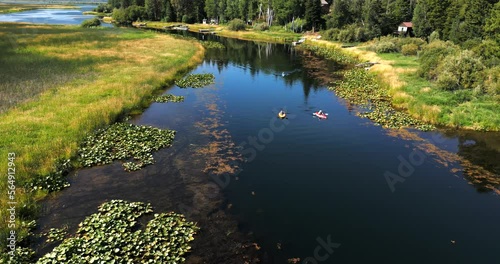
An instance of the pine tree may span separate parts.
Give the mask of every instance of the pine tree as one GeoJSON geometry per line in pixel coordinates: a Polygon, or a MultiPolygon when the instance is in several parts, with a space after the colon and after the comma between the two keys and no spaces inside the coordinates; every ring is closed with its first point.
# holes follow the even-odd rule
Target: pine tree
{"type": "Polygon", "coordinates": [[[320,27],[321,23],[321,1],[319,0],[306,0],[305,13],[305,18],[306,22],[310,28],[314,31],[320,27]]]}

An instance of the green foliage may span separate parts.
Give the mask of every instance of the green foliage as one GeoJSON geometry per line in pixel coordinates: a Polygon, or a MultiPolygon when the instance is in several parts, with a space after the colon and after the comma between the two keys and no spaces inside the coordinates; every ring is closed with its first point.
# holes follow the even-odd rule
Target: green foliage
{"type": "Polygon", "coordinates": [[[437,78],[438,73],[436,69],[441,61],[447,56],[451,54],[455,54],[459,52],[460,48],[452,43],[437,40],[432,42],[427,45],[423,46],[422,50],[419,55],[420,66],[418,70],[419,75],[425,77],[430,80],[433,80],[437,78]]]}
{"type": "Polygon", "coordinates": [[[183,79],[176,81],[175,83],[178,87],[183,88],[191,87],[194,88],[200,88],[206,86],[215,82],[215,76],[212,74],[206,73],[208,74],[190,74],[183,79]]]}
{"type": "Polygon", "coordinates": [[[391,128],[414,127],[421,130],[426,131],[434,129],[434,126],[426,124],[408,115],[407,113],[395,110],[390,103],[390,98],[385,87],[381,86],[378,82],[375,74],[369,72],[361,68],[354,68],[343,72],[343,77],[341,81],[336,82],[334,86],[328,88],[335,91],[336,95],[346,100],[350,103],[358,106],[360,110],[357,114],[362,117],[367,118],[380,125],[386,128],[391,128]]]}
{"type": "Polygon", "coordinates": [[[305,0],[305,13],[304,17],[308,28],[313,29],[313,31],[319,31],[322,23],[321,12],[321,1],[319,0],[305,0]]]}
{"type": "Polygon", "coordinates": [[[244,30],[246,29],[246,25],[244,21],[240,19],[232,19],[228,24],[228,29],[233,31],[237,31],[244,30]]]}
{"type": "Polygon", "coordinates": [[[52,172],[46,175],[38,175],[31,178],[26,184],[27,189],[34,191],[39,190],[45,190],[49,192],[53,192],[58,191],[70,186],[70,185],[66,178],[72,169],[74,168],[69,159],[67,160],[60,160],[56,162],[52,172]]]}
{"type": "Polygon", "coordinates": [[[111,13],[113,10],[113,8],[110,4],[100,3],[97,7],[93,9],[95,12],[102,13],[111,13]]]}
{"type": "Polygon", "coordinates": [[[47,232],[43,234],[42,235],[47,237],[46,241],[47,243],[54,242],[58,242],[64,240],[64,238],[67,234],[68,228],[66,227],[62,227],[64,228],[52,228],[47,232]]]}
{"type": "Polygon", "coordinates": [[[500,66],[496,66],[487,70],[485,74],[486,75],[485,80],[485,89],[488,95],[489,95],[496,99],[497,102],[500,101],[500,66]]]}
{"type": "Polygon", "coordinates": [[[429,42],[433,42],[434,41],[442,39],[440,37],[440,35],[438,31],[434,31],[430,34],[429,38],[429,42]]]}
{"type": "Polygon", "coordinates": [[[347,43],[358,42],[366,41],[367,40],[367,36],[364,27],[360,27],[354,24],[351,24],[342,29],[338,32],[336,40],[339,41],[347,43]]]}
{"type": "Polygon", "coordinates": [[[227,48],[221,43],[216,41],[202,41],[201,44],[202,44],[204,48],[209,49],[223,49],[227,48]]]}
{"type": "Polygon", "coordinates": [[[89,19],[82,22],[81,26],[85,28],[88,28],[97,27],[101,25],[101,23],[99,19],[95,17],[96,18],[89,19]]]}
{"type": "Polygon", "coordinates": [[[185,261],[184,256],[191,248],[189,244],[199,229],[193,222],[187,222],[183,215],[177,214],[172,212],[168,213],[154,214],[154,218],[147,223],[146,227],[142,230],[139,222],[140,218],[153,212],[150,204],[135,202],[128,202],[121,200],[112,200],[101,205],[97,213],[93,214],[80,223],[75,236],[65,240],[58,246],[38,260],[36,264],[59,263],[171,263],[181,263],[185,261]]]}
{"type": "Polygon", "coordinates": [[[326,40],[330,40],[334,41],[338,40],[338,36],[340,32],[340,29],[336,28],[333,28],[326,30],[322,32],[322,38],[326,40]]]}
{"type": "Polygon", "coordinates": [[[484,79],[485,68],[480,59],[472,52],[468,50],[465,50],[456,55],[454,54],[447,55],[442,62],[438,65],[437,72],[439,73],[436,84],[438,88],[445,90],[457,90],[464,89],[473,90],[477,93],[481,93],[484,89],[483,85],[484,79]]]}
{"type": "MultiPolygon", "coordinates": [[[[152,153],[162,148],[171,146],[176,132],[172,130],[163,130],[149,126],[138,126],[133,124],[121,123],[116,123],[108,127],[97,131],[85,139],[78,150],[79,160],[83,166],[89,166],[109,164],[116,160],[125,160],[133,158],[135,162],[134,170],[155,162],[152,153]]],[[[128,163],[124,166],[126,170],[131,170],[131,164],[128,163]]]]}
{"type": "Polygon", "coordinates": [[[332,47],[321,47],[313,45],[303,44],[299,45],[306,49],[311,51],[317,55],[333,61],[340,64],[345,65],[357,63],[355,59],[350,56],[346,55],[341,49],[332,47]]]}
{"type": "Polygon", "coordinates": [[[184,96],[177,96],[170,94],[166,94],[168,95],[157,96],[153,98],[153,101],[158,103],[173,102],[183,102],[184,100],[184,96]]]}
{"type": "Polygon", "coordinates": [[[499,43],[500,43],[500,1],[499,1],[492,7],[494,8],[490,10],[490,15],[485,22],[485,24],[483,27],[485,34],[489,36],[495,40],[499,43]]]}
{"type": "Polygon", "coordinates": [[[375,51],[377,53],[387,53],[398,52],[398,48],[394,42],[390,41],[379,41],[372,45],[371,49],[375,51]]]}
{"type": "Polygon", "coordinates": [[[303,19],[297,18],[290,22],[285,25],[285,29],[288,30],[298,33],[303,32],[306,28],[306,21],[303,19]]]}
{"type": "Polygon", "coordinates": [[[406,56],[410,56],[417,55],[419,47],[415,44],[409,43],[411,44],[406,44],[402,46],[401,51],[402,54],[406,56]]]}
{"type": "Polygon", "coordinates": [[[261,23],[255,23],[253,26],[254,29],[260,31],[270,30],[269,29],[269,25],[268,27],[267,23],[263,22],[261,23]]]}

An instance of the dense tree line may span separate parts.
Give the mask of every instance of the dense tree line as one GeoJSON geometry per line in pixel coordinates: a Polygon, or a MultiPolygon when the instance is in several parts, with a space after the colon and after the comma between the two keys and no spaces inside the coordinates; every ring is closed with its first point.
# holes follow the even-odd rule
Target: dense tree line
{"type": "Polygon", "coordinates": [[[489,38],[498,40],[500,20],[499,0],[327,0],[328,5],[324,5],[321,0],[108,0],[107,9],[114,9],[118,13],[117,17],[126,18],[129,22],[139,20],[151,20],[173,22],[200,23],[204,19],[214,19],[219,22],[224,23],[237,18],[247,22],[264,22],[276,25],[286,25],[297,19],[305,20],[306,24],[303,30],[318,29],[347,30],[356,35],[361,41],[394,33],[400,23],[406,21],[413,21],[415,36],[427,38],[434,32],[439,35],[441,40],[450,40],[458,44],[473,40],[489,38]]]}

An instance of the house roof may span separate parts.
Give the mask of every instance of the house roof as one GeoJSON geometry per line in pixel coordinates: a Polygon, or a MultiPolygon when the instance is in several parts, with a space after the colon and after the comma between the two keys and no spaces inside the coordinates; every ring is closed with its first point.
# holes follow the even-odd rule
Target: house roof
{"type": "Polygon", "coordinates": [[[321,5],[328,5],[328,2],[324,0],[321,0],[321,5]]]}
{"type": "Polygon", "coordinates": [[[412,22],[402,22],[400,25],[400,26],[407,27],[412,27],[412,22]]]}

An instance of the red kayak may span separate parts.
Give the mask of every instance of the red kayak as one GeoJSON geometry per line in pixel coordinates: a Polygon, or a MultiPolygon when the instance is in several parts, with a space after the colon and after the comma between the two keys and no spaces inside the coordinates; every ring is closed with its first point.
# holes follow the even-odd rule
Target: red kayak
{"type": "Polygon", "coordinates": [[[328,114],[326,113],[322,113],[317,112],[313,113],[313,115],[321,119],[326,119],[328,114]]]}

